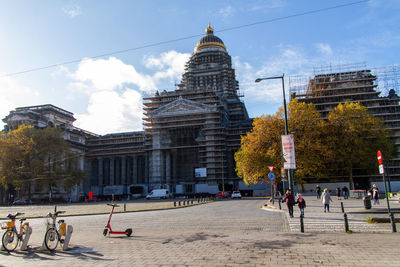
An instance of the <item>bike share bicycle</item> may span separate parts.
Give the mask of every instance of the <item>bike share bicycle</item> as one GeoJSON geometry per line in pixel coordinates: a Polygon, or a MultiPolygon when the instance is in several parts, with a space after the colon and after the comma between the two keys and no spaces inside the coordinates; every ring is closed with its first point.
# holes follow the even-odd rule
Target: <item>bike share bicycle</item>
{"type": "MultiPolygon", "coordinates": [[[[20,213],[18,212],[14,214],[8,214],[7,216],[10,220],[7,224],[6,226],[2,227],[2,229],[7,229],[2,238],[2,245],[5,250],[9,252],[11,252],[15,250],[18,246],[19,242],[24,243],[23,241],[27,238],[27,233],[31,231],[30,227],[29,226],[29,222],[22,223],[27,219],[23,218],[19,219],[20,223],[20,227],[19,234],[17,228],[15,225],[15,221],[17,216],[23,215],[25,213],[20,213]]],[[[26,244],[28,242],[25,242],[25,246],[26,244]]],[[[22,250],[22,246],[21,244],[21,248],[22,250]]]]}
{"type": "Polygon", "coordinates": [[[66,240],[62,237],[67,235],[66,234],[66,224],[64,220],[60,220],[57,222],[58,228],[56,225],[56,221],[59,214],[65,213],[65,211],[56,211],[53,213],[48,213],[47,217],[51,218],[47,222],[47,228],[44,239],[44,244],[47,249],[52,252],[56,249],[59,242],[62,244],[66,240]]]}

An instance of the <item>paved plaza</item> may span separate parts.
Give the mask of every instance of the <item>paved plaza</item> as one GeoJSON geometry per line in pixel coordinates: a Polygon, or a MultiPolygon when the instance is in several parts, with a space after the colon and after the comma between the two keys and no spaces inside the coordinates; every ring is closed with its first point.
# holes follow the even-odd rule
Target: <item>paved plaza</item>
{"type": "MultiPolygon", "coordinates": [[[[12,253],[0,252],[0,266],[53,266],[57,264],[72,266],[107,266],[111,265],[122,266],[369,266],[373,264],[379,266],[400,266],[399,255],[399,234],[370,232],[357,232],[350,234],[328,231],[315,231],[310,228],[304,233],[297,232],[286,218],[286,211],[272,208],[264,209],[265,199],[245,199],[220,201],[185,208],[139,212],[131,212],[115,214],[111,223],[116,230],[122,230],[131,226],[134,232],[131,237],[116,236],[112,237],[103,237],[102,232],[108,216],[104,214],[85,216],[73,216],[65,218],[66,222],[74,227],[70,250],[66,251],[59,249],[53,254],[40,249],[45,229],[45,219],[39,218],[30,220],[34,232],[30,241],[31,249],[25,252],[18,250],[12,253]]],[[[90,211],[93,205],[80,205],[75,209],[86,209],[90,211]]],[[[306,216],[311,215],[312,208],[306,210],[306,216]]],[[[308,200],[310,206],[313,200],[308,200]]],[[[2,211],[1,217],[5,217],[2,211]]]]}

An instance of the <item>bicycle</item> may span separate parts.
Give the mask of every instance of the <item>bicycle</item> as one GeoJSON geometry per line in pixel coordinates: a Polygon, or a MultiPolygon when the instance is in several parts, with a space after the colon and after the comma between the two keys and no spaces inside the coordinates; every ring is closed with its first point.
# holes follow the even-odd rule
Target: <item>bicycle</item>
{"type": "Polygon", "coordinates": [[[64,220],[60,220],[57,222],[58,226],[57,228],[56,225],[56,220],[59,214],[65,213],[65,211],[57,211],[53,213],[48,213],[48,218],[49,216],[52,221],[52,222],[47,221],[47,228],[44,239],[44,242],[47,249],[52,252],[57,248],[58,242],[63,243],[64,241],[65,240],[61,237],[66,235],[66,224],[64,220]]]}
{"type": "Polygon", "coordinates": [[[2,245],[5,250],[9,252],[11,252],[15,250],[20,242],[22,243],[25,238],[27,232],[29,228],[29,222],[22,223],[27,219],[23,218],[19,219],[20,223],[20,227],[19,234],[17,228],[15,225],[15,221],[17,216],[23,215],[25,213],[20,213],[18,212],[14,214],[8,214],[7,216],[10,220],[7,224],[6,226],[2,227],[2,229],[7,229],[2,238],[2,245]]]}

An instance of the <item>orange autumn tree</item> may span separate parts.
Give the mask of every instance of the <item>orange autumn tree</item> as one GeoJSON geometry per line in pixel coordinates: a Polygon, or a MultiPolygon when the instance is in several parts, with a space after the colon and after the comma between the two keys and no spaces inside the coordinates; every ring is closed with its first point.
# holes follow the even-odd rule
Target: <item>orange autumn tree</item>
{"type": "MultiPolygon", "coordinates": [[[[268,166],[274,166],[275,175],[279,178],[282,165],[282,158],[281,135],[284,134],[284,113],[282,108],[276,114],[263,116],[254,119],[252,131],[242,137],[240,149],[235,153],[236,169],[238,176],[242,178],[247,185],[269,180],[267,176],[269,172],[268,166]]],[[[320,118],[320,114],[312,104],[307,104],[294,99],[288,105],[288,115],[289,132],[295,131],[296,173],[296,183],[303,183],[303,179],[307,177],[320,177],[324,175],[323,163],[321,159],[326,148],[322,139],[321,130],[324,126],[324,122],[320,118]]]]}

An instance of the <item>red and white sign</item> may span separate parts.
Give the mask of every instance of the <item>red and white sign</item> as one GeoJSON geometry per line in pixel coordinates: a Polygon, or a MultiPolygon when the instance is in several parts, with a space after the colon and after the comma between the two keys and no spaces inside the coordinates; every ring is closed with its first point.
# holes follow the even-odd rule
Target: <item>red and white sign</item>
{"type": "Polygon", "coordinates": [[[290,135],[282,135],[282,147],[283,161],[284,169],[296,169],[295,154],[294,135],[292,134],[290,135]]]}
{"type": "Polygon", "coordinates": [[[378,163],[381,165],[382,165],[382,155],[380,151],[378,151],[377,154],[378,163]]]}
{"type": "Polygon", "coordinates": [[[268,166],[268,167],[271,173],[272,171],[273,173],[274,166],[268,166]]]}

